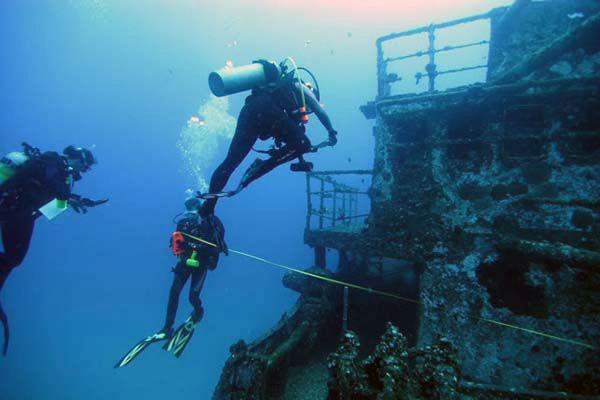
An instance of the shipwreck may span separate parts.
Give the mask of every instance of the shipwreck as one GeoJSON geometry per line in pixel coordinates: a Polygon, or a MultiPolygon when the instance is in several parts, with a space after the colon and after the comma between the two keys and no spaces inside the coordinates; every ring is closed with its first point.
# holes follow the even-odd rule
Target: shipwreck
{"type": "Polygon", "coordinates": [[[360,108],[366,118],[375,119],[375,158],[372,170],[307,172],[307,212],[304,242],[315,250],[315,262],[307,271],[335,282],[291,272],[283,279],[283,285],[302,294],[296,304],[271,331],[252,343],[234,343],[214,393],[213,400],[256,399],[532,399],[597,398],[600,394],[600,70],[600,3],[590,0],[516,1],[513,5],[478,15],[381,37],[377,41],[377,97],[360,108]],[[489,23],[490,35],[484,40],[436,46],[445,29],[483,22],[489,23]],[[487,50],[487,62],[446,69],[437,61],[444,54],[477,47],[487,50]],[[482,70],[483,82],[439,90],[442,78],[473,70],[482,70]],[[425,39],[421,51],[408,54],[391,54],[389,43],[415,35],[425,39]],[[397,93],[396,84],[413,79],[425,88],[419,93],[397,93]],[[359,190],[342,179],[349,176],[369,179],[369,190],[359,190]],[[395,64],[415,59],[420,71],[396,70],[395,64]],[[326,265],[326,251],[337,251],[340,264],[332,268],[326,265]]]}

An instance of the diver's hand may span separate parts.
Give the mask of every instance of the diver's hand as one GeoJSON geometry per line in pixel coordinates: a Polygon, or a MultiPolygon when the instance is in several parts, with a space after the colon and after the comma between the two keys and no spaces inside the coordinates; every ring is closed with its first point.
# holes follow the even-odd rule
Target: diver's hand
{"type": "Polygon", "coordinates": [[[206,264],[208,269],[212,271],[216,269],[218,262],[218,258],[215,256],[209,256],[207,259],[206,264]]]}
{"type": "Polygon", "coordinates": [[[83,214],[87,213],[87,208],[97,206],[106,203],[109,199],[92,200],[84,197],[76,198],[73,197],[68,200],[68,204],[78,213],[83,213],[83,214]]]}
{"type": "Polygon", "coordinates": [[[227,243],[223,240],[218,242],[221,242],[219,243],[221,252],[223,252],[227,257],[229,254],[229,249],[227,243]]]}
{"type": "Polygon", "coordinates": [[[329,131],[329,145],[331,146],[335,146],[333,145],[337,144],[337,131],[336,131],[332,129],[332,130],[329,131]]]}
{"type": "Polygon", "coordinates": [[[72,209],[78,213],[83,213],[83,214],[87,213],[87,208],[82,205],[81,199],[73,198],[72,198],[68,200],[68,204],[72,209]]]}
{"type": "Polygon", "coordinates": [[[81,201],[82,205],[86,207],[94,207],[105,203],[108,202],[109,199],[108,198],[96,200],[94,200],[86,198],[82,198],[81,201]]]}

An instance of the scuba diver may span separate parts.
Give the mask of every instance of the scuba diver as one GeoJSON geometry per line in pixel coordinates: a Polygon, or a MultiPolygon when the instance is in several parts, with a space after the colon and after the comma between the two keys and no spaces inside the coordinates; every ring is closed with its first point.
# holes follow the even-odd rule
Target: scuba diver
{"type": "Polygon", "coordinates": [[[176,221],[176,231],[172,233],[170,243],[172,253],[178,257],[178,262],[172,270],[174,274],[173,282],[170,290],[164,326],[160,331],[140,341],[124,356],[116,363],[115,368],[119,368],[128,364],[152,343],[164,340],[168,340],[162,348],[173,353],[178,359],[193,335],[196,324],[202,319],[204,312],[200,298],[200,294],[208,271],[216,269],[220,252],[228,253],[228,249],[224,239],[224,227],[220,219],[213,214],[209,215],[202,213],[201,201],[196,198],[191,198],[185,201],[186,212],[176,221]],[[191,276],[189,300],[193,307],[191,315],[174,331],[172,327],[174,322],[178,306],[180,294],[186,282],[191,276]]]}
{"type": "MultiPolygon", "coordinates": [[[[3,250],[0,254],[0,292],[11,270],[21,264],[28,250],[35,221],[42,214],[51,220],[67,209],[69,204],[77,213],[86,213],[88,207],[92,207],[105,203],[108,199],[92,200],[71,192],[74,183],[82,178],[81,174],[88,171],[96,161],[91,151],[80,147],[69,146],[64,149],[63,155],[49,151],[43,153],[38,149],[22,142],[23,151],[10,153],[0,160],[0,225],[2,237],[3,250]]],[[[0,303],[0,319],[3,325],[4,333],[3,355],[6,355],[9,341],[9,327],[6,315],[0,303]]]]}
{"type": "Polygon", "coordinates": [[[251,94],[247,97],[238,117],[236,129],[225,160],[213,172],[210,183],[209,192],[197,196],[206,200],[204,207],[209,214],[214,212],[216,202],[219,197],[229,197],[238,193],[250,183],[282,164],[297,158],[298,162],[291,165],[291,171],[312,171],[312,163],[303,160],[303,154],[316,151],[321,147],[332,146],[337,143],[337,133],[333,128],[329,117],[320,104],[320,94],[316,80],[310,71],[302,67],[298,68],[292,58],[288,58],[278,65],[273,62],[262,60],[254,61],[251,65],[234,68],[226,67],[209,75],[209,85],[213,93],[218,97],[252,89],[251,94]],[[274,138],[274,146],[269,150],[260,152],[271,156],[266,160],[256,159],[245,174],[236,190],[228,192],[222,192],[230,176],[245,158],[258,139],[265,140],[274,138]],[[328,132],[328,140],[314,147],[305,133],[305,125],[308,121],[308,114],[314,112],[328,132]],[[307,71],[315,85],[300,79],[299,70],[307,71]],[[289,72],[286,64],[289,59],[295,68],[289,72]]]}

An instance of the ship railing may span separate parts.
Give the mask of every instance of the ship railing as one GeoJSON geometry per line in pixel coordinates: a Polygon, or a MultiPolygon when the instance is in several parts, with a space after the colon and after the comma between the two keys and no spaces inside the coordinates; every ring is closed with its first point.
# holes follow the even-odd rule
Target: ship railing
{"type": "Polygon", "coordinates": [[[436,34],[438,30],[444,29],[463,24],[471,23],[492,18],[493,12],[491,12],[458,19],[438,24],[433,24],[419,28],[397,33],[392,33],[378,38],[376,42],[377,52],[377,71],[378,87],[377,100],[391,95],[391,87],[394,82],[402,81],[402,77],[395,73],[388,73],[388,67],[393,63],[413,58],[426,57],[428,61],[423,70],[416,72],[414,76],[417,84],[424,78],[428,78],[428,91],[432,92],[436,90],[436,78],[442,75],[451,74],[477,69],[487,68],[488,64],[467,65],[461,68],[456,68],[444,70],[438,70],[436,63],[436,55],[443,52],[448,52],[478,46],[490,45],[490,40],[483,40],[453,45],[448,45],[440,48],[436,47],[436,34]],[[427,48],[413,53],[393,56],[387,56],[384,52],[383,45],[387,42],[424,33],[428,33],[428,44],[427,48]]]}
{"type": "Polygon", "coordinates": [[[316,171],[306,173],[307,212],[306,225],[306,230],[337,230],[352,231],[365,226],[365,219],[369,216],[370,206],[370,201],[368,197],[368,191],[360,189],[334,179],[335,175],[373,175],[371,170],[334,170],[330,171],[316,171]]]}

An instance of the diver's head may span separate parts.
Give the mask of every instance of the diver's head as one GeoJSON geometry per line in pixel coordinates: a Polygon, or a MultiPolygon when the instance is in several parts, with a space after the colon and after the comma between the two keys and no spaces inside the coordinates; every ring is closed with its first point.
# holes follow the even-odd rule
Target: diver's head
{"type": "Polygon", "coordinates": [[[202,201],[196,197],[192,197],[185,200],[184,205],[186,209],[186,211],[191,212],[198,212],[202,205],[202,201]]]}
{"type": "Polygon", "coordinates": [[[77,180],[81,179],[81,174],[90,170],[92,165],[96,164],[97,161],[90,150],[81,147],[77,147],[70,145],[63,150],[63,154],[66,156],[67,162],[72,171],[73,178],[77,180]]]}

